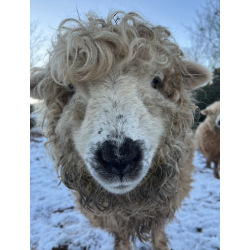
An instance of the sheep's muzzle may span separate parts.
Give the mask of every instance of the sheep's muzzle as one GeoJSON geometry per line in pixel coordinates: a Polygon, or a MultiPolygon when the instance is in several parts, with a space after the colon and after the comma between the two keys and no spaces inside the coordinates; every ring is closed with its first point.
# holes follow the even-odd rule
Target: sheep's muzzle
{"type": "Polygon", "coordinates": [[[134,141],[130,138],[126,138],[121,142],[113,140],[107,140],[99,144],[95,151],[93,160],[92,165],[99,178],[104,182],[108,183],[109,186],[110,184],[112,189],[117,190],[117,192],[121,191],[125,189],[130,189],[129,186],[140,177],[140,174],[143,167],[143,142],[139,141],[134,141]]]}

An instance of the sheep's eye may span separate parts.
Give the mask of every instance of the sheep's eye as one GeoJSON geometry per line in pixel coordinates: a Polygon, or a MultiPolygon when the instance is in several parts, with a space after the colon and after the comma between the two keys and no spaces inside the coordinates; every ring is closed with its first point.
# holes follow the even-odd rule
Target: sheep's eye
{"type": "Polygon", "coordinates": [[[69,84],[68,86],[68,90],[72,92],[75,92],[75,88],[73,84],[69,84]]]}
{"type": "Polygon", "coordinates": [[[158,77],[154,77],[151,83],[151,85],[153,88],[157,88],[157,84],[158,85],[163,81],[159,78],[161,77],[156,76],[158,77]]]}

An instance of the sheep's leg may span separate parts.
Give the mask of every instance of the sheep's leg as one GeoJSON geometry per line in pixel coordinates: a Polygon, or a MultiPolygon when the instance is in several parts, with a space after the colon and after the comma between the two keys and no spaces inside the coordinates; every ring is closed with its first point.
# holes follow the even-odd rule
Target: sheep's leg
{"type": "Polygon", "coordinates": [[[206,168],[211,168],[211,161],[210,160],[206,160],[206,168]]]}
{"type": "Polygon", "coordinates": [[[161,230],[152,232],[152,242],[153,250],[169,250],[168,246],[167,245],[168,240],[166,235],[164,231],[164,229],[161,230]]]}
{"type": "Polygon", "coordinates": [[[213,174],[215,178],[220,179],[219,173],[219,169],[218,164],[219,166],[218,162],[214,162],[214,165],[213,174]]]}
{"type": "Polygon", "coordinates": [[[115,237],[114,246],[113,250],[131,250],[131,244],[130,246],[129,236],[127,235],[123,236],[117,235],[119,234],[114,234],[115,237]]]}

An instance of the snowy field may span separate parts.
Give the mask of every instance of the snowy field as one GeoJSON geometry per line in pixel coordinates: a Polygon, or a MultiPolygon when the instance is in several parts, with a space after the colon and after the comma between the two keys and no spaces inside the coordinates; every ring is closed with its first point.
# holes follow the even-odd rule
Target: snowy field
{"type": "MultiPolygon", "coordinates": [[[[35,138],[30,144],[30,232],[31,250],[112,250],[113,238],[107,233],[101,230],[89,227],[88,222],[76,209],[72,196],[69,190],[62,184],[58,187],[59,181],[57,178],[51,162],[43,145],[45,138],[35,138]]],[[[205,160],[200,154],[196,152],[194,162],[195,167],[193,189],[190,194],[190,198],[183,201],[182,207],[176,215],[176,219],[173,223],[166,226],[165,230],[170,241],[169,246],[171,250],[201,250],[220,249],[220,180],[214,178],[211,169],[205,169],[205,160]]],[[[138,250],[151,250],[150,246],[141,244],[138,240],[136,243],[138,250]]]]}

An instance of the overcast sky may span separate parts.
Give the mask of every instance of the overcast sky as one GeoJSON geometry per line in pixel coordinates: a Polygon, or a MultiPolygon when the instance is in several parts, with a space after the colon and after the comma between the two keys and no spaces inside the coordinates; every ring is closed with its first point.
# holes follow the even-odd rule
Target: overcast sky
{"type": "Polygon", "coordinates": [[[169,28],[177,42],[181,47],[185,47],[188,43],[189,36],[187,31],[185,30],[184,25],[189,26],[193,24],[196,16],[196,12],[206,0],[129,0],[107,0],[103,1],[99,0],[30,0],[30,21],[38,19],[40,20],[39,28],[50,38],[56,31],[52,30],[57,28],[59,23],[64,19],[70,17],[77,17],[76,6],[80,14],[90,11],[94,11],[102,17],[106,17],[108,12],[112,9],[115,10],[122,10],[126,12],[133,11],[137,11],[146,19],[150,22],[156,25],[161,25],[169,28]]]}

